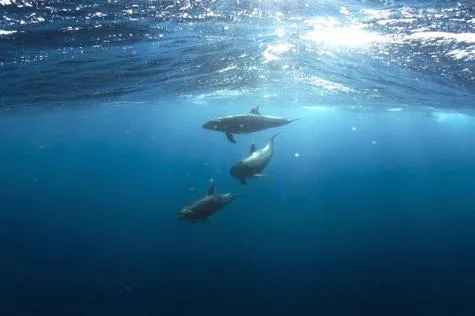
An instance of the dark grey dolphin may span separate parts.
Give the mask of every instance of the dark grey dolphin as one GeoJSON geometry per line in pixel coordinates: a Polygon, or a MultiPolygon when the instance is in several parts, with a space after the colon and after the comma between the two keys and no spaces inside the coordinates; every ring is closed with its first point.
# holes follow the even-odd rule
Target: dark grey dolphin
{"type": "Polygon", "coordinates": [[[240,180],[241,184],[247,184],[246,178],[265,176],[262,172],[269,163],[273,155],[274,145],[274,138],[280,134],[279,132],[268,139],[267,143],[262,149],[256,150],[256,145],[252,144],[250,148],[250,154],[237,163],[232,166],[230,170],[230,174],[236,178],[240,180]]]}
{"type": "Polygon", "coordinates": [[[224,132],[228,140],[233,143],[236,143],[233,134],[246,134],[280,126],[286,125],[300,118],[293,119],[289,119],[282,117],[269,116],[260,114],[259,110],[259,106],[255,106],[249,113],[243,114],[239,114],[221,117],[206,122],[202,127],[209,130],[224,132]]]}
{"type": "Polygon", "coordinates": [[[197,220],[207,220],[209,216],[213,215],[219,210],[231,203],[237,195],[236,193],[232,193],[218,194],[215,191],[214,181],[209,187],[207,195],[195,202],[182,208],[182,209],[178,214],[178,219],[182,220],[186,220],[194,224],[197,220]]]}

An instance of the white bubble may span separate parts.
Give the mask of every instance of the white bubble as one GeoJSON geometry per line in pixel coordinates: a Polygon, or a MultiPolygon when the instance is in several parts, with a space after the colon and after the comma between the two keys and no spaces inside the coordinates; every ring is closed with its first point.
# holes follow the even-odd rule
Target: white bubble
{"type": "Polygon", "coordinates": [[[294,152],[294,156],[295,158],[299,158],[300,157],[300,153],[296,152],[295,154],[294,152]]]}
{"type": "Polygon", "coordinates": [[[374,141],[373,139],[372,144],[375,145],[376,143],[375,139],[374,141]]]}
{"type": "Polygon", "coordinates": [[[357,128],[353,126],[352,129],[352,131],[356,131],[357,129],[357,128]]]}

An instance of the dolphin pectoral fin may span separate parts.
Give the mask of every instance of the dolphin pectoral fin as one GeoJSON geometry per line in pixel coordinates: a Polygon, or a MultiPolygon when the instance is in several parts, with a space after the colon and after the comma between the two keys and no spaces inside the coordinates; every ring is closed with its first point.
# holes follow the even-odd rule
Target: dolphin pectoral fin
{"type": "Polygon", "coordinates": [[[251,109],[250,113],[253,114],[260,115],[259,108],[260,107],[258,104],[257,106],[251,109]]]}
{"type": "Polygon", "coordinates": [[[255,143],[253,143],[250,148],[250,154],[252,154],[256,151],[256,147],[255,143]]]}
{"type": "Polygon", "coordinates": [[[267,175],[265,174],[259,173],[254,174],[255,177],[267,177],[267,175]]]}
{"type": "Polygon", "coordinates": [[[235,144],[236,142],[232,133],[228,132],[226,132],[225,135],[226,137],[230,142],[235,144]]]}
{"type": "Polygon", "coordinates": [[[247,181],[244,179],[240,179],[240,183],[244,185],[247,185],[247,181]]]}

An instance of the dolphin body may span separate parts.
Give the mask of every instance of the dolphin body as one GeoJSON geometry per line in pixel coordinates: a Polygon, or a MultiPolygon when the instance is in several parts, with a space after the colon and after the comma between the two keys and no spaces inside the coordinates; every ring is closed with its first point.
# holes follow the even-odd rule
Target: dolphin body
{"type": "Polygon", "coordinates": [[[249,113],[243,114],[239,114],[221,117],[216,118],[205,123],[202,127],[205,129],[224,132],[228,140],[232,143],[236,143],[233,134],[246,134],[280,126],[286,125],[300,118],[293,119],[289,119],[282,117],[269,116],[260,114],[259,110],[259,106],[255,106],[249,113]]]}
{"type": "Polygon", "coordinates": [[[230,193],[220,194],[216,193],[215,189],[214,182],[209,187],[207,195],[203,197],[199,200],[193,203],[182,208],[178,215],[178,219],[182,220],[186,220],[192,223],[196,223],[197,220],[208,220],[208,218],[224,207],[231,203],[237,195],[236,193],[230,193]]]}
{"type": "Polygon", "coordinates": [[[267,144],[262,148],[258,150],[256,149],[256,145],[252,144],[250,148],[250,154],[237,163],[232,166],[230,170],[230,174],[234,177],[240,180],[241,184],[246,185],[247,183],[246,179],[253,177],[259,177],[266,176],[262,172],[266,167],[269,163],[273,155],[274,147],[274,139],[281,133],[277,133],[268,139],[267,144]]]}

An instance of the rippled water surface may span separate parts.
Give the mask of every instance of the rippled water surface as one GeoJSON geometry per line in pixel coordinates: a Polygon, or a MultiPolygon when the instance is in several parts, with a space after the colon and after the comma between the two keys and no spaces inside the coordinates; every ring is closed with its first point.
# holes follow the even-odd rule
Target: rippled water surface
{"type": "Polygon", "coordinates": [[[258,95],[269,102],[282,97],[300,104],[329,104],[336,103],[359,105],[396,101],[401,104],[465,108],[473,105],[475,85],[475,9],[471,1],[264,1],[135,1],[39,1],[1,0],[0,5],[0,69],[1,73],[0,102],[3,108],[13,108],[19,105],[36,106],[91,99],[157,99],[164,95],[221,98],[231,96],[258,95]]]}

